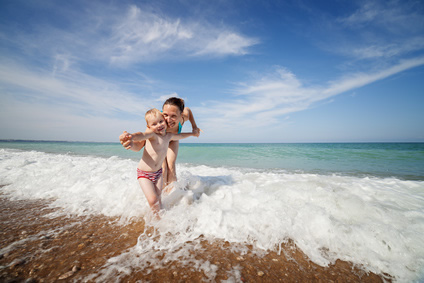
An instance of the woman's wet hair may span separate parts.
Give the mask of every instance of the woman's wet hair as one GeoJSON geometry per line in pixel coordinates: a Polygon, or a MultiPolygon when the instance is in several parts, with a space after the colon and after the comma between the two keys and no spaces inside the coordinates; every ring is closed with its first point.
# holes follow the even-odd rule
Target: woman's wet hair
{"type": "Polygon", "coordinates": [[[167,99],[163,105],[163,108],[165,105],[169,105],[176,106],[180,111],[182,113],[185,107],[184,102],[184,100],[180,98],[176,97],[172,97],[168,99],[167,99]]]}

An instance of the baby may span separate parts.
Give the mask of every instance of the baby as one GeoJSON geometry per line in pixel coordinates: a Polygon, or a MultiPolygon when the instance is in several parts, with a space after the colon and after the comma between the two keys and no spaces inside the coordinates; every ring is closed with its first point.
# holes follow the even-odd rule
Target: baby
{"type": "Polygon", "coordinates": [[[153,212],[157,215],[158,211],[162,208],[161,198],[162,178],[162,165],[167,153],[168,148],[170,141],[183,139],[192,136],[199,136],[199,133],[185,133],[175,134],[166,132],[167,126],[163,115],[159,110],[154,108],[146,112],[145,116],[147,127],[150,131],[142,133],[127,134],[126,140],[128,138],[131,142],[146,140],[142,158],[139,163],[137,170],[137,178],[140,185],[153,212]]]}

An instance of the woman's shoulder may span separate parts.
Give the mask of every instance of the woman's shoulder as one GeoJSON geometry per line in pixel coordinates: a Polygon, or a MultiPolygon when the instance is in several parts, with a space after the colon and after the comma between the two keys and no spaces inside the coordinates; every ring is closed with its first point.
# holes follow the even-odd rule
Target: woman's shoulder
{"type": "Polygon", "coordinates": [[[189,107],[185,107],[183,111],[182,115],[184,122],[188,120],[189,120],[190,114],[191,111],[189,107]]]}

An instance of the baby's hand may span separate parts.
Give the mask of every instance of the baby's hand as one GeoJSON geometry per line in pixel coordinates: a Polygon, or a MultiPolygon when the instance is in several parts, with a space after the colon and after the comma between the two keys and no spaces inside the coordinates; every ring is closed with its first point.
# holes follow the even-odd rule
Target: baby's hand
{"type": "Polygon", "coordinates": [[[132,135],[125,131],[119,137],[120,141],[124,148],[129,149],[132,147],[133,143],[132,139],[132,135]]]}
{"type": "Polygon", "coordinates": [[[125,141],[129,140],[131,138],[131,134],[130,134],[126,131],[124,131],[123,134],[122,133],[119,137],[121,144],[125,141]]]}

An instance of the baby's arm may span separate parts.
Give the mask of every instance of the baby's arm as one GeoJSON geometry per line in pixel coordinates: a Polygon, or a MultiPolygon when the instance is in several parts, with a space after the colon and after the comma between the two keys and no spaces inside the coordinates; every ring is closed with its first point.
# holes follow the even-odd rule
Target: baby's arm
{"type": "Polygon", "coordinates": [[[129,133],[125,131],[119,136],[120,142],[127,151],[129,149],[136,152],[140,151],[145,145],[145,141],[139,141],[135,142],[131,139],[132,135],[129,133]]]}
{"type": "MultiPolygon", "coordinates": [[[[128,148],[130,149],[131,149],[131,150],[136,152],[141,150],[145,145],[146,141],[144,140],[140,140],[142,141],[137,141],[133,142],[131,141],[132,146],[128,148]]],[[[145,133],[149,133],[152,132],[150,128],[146,128],[145,133]]]]}
{"type": "Polygon", "coordinates": [[[137,152],[141,150],[145,145],[145,141],[137,141],[139,142],[135,142],[129,143],[130,146],[126,149],[131,149],[133,151],[137,152]]]}
{"type": "Polygon", "coordinates": [[[135,142],[148,140],[149,139],[155,135],[153,132],[136,132],[138,133],[130,134],[131,141],[135,142]]]}

